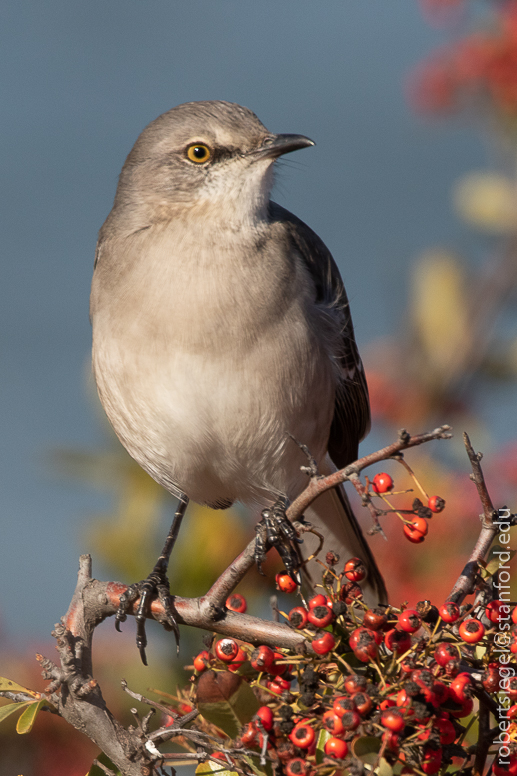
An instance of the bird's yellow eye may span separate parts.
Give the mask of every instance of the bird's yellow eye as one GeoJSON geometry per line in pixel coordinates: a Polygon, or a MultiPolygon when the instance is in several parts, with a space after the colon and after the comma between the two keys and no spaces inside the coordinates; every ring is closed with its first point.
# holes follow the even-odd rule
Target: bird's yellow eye
{"type": "Polygon", "coordinates": [[[207,162],[211,156],[211,152],[209,148],[203,144],[197,143],[190,145],[187,149],[187,156],[189,160],[195,163],[201,164],[207,162]]]}

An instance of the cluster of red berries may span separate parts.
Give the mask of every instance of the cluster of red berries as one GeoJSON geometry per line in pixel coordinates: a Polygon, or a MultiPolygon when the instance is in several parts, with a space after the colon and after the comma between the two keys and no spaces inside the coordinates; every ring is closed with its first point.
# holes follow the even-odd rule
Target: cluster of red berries
{"type": "MultiPolygon", "coordinates": [[[[402,517],[404,522],[403,531],[406,538],[413,543],[422,543],[428,532],[428,520],[436,513],[442,512],[445,506],[445,502],[442,497],[435,495],[430,497],[426,495],[427,505],[424,505],[418,497],[414,499],[411,510],[404,510],[405,513],[413,515],[409,521],[402,517]]],[[[391,476],[384,471],[375,475],[371,482],[373,492],[377,495],[381,495],[391,492],[394,486],[394,482],[391,476]]]]}
{"type": "MultiPolygon", "coordinates": [[[[269,758],[277,776],[325,776],[337,762],[352,773],[361,773],[364,750],[380,753],[390,767],[400,762],[403,774],[434,774],[446,770],[454,757],[462,756],[466,764],[471,754],[464,739],[476,697],[487,698],[487,693],[496,703],[503,686],[510,704],[504,716],[509,722],[511,740],[517,742],[517,682],[515,657],[506,670],[498,660],[499,650],[494,640],[503,618],[511,621],[512,654],[517,654],[517,606],[510,614],[508,605],[495,600],[481,610],[447,601],[439,609],[424,600],[413,609],[384,606],[369,609],[363,602],[359,583],[365,576],[364,566],[358,558],[349,559],[340,574],[335,573],[337,557],[329,552],[321,593],[284,615],[292,627],[305,634],[312,648],[304,655],[265,645],[254,647],[226,637],[218,640],[193,660],[197,675],[206,671],[232,671],[250,684],[261,707],[253,709],[237,740],[227,741],[226,752],[217,755],[248,773],[249,757],[269,758]],[[474,652],[473,645],[482,645],[482,652],[474,652]]],[[[517,776],[517,743],[510,745],[509,761],[492,763],[495,776],[517,776]]],[[[286,573],[278,575],[277,585],[287,593],[290,578],[286,573]]],[[[263,770],[254,763],[255,774],[263,770]]]]}
{"type": "Polygon", "coordinates": [[[445,113],[463,109],[474,102],[485,110],[489,105],[505,117],[515,117],[517,111],[517,3],[512,0],[494,5],[496,24],[490,24],[489,29],[477,31],[440,50],[419,67],[410,86],[410,97],[417,108],[426,112],[445,113]]]}

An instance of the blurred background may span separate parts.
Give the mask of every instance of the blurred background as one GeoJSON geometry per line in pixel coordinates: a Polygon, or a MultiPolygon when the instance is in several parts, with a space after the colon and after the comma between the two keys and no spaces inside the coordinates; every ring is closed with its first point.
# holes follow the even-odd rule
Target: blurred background
{"type": "MultiPolygon", "coordinates": [[[[383,520],[388,542],[378,535],[370,539],[395,603],[430,598],[439,605],[450,589],[479,530],[479,509],[460,434],[468,429],[475,448],[483,450],[487,478],[496,505],[513,504],[517,482],[517,319],[516,315],[517,237],[517,9],[514,1],[400,0],[392,4],[361,0],[263,0],[256,2],[237,0],[92,0],[80,2],[19,0],[0,7],[2,235],[0,302],[0,377],[3,456],[0,471],[0,673],[40,690],[44,685],[32,655],[37,651],[52,655],[51,627],[66,611],[74,587],[79,554],[92,552],[95,577],[132,582],[148,573],[168,527],[174,502],[131,462],[108,428],[90,379],[88,300],[97,232],[111,207],[120,167],[143,126],[170,107],[190,100],[225,99],[250,107],[271,131],[303,133],[316,140],[316,147],[290,156],[279,163],[274,199],[306,221],[326,242],[341,269],[351,302],[358,343],[369,374],[374,430],[361,446],[362,455],[392,441],[401,426],[417,433],[448,421],[456,430],[453,442],[437,442],[406,455],[428,493],[446,498],[446,511],[434,517],[424,545],[408,544],[396,515],[383,520]]],[[[175,660],[172,640],[150,625],[149,670],[138,666],[132,622],[118,635],[109,621],[98,630],[96,676],[113,688],[105,693],[115,712],[129,707],[115,684],[122,675],[140,691],[150,686],[173,690],[192,654],[201,648],[201,634],[184,632],[180,661],[175,660]],[[108,666],[116,649],[116,677],[108,666]]],[[[170,574],[174,593],[201,594],[253,533],[243,510],[215,513],[192,506],[170,574]]],[[[85,774],[96,749],[58,721],[40,718],[27,741],[13,734],[14,721],[2,724],[0,774],[85,774]]],[[[270,560],[265,581],[253,574],[242,586],[252,613],[265,615],[278,561],[270,560]]],[[[398,490],[409,485],[400,468],[389,465],[398,490]]],[[[412,494],[393,499],[408,508],[412,494]]],[[[367,531],[368,515],[359,515],[367,531]]]]}

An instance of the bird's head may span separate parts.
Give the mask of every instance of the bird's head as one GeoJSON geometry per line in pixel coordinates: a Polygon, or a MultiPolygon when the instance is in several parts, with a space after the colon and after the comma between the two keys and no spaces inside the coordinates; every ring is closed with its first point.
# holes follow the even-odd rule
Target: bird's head
{"type": "Polygon", "coordinates": [[[184,103],[161,115],[144,129],[126,160],[120,179],[115,205],[137,205],[146,201],[161,212],[172,216],[189,211],[209,220],[213,214],[219,224],[233,225],[263,217],[267,208],[272,182],[272,170],[275,160],[285,153],[313,145],[313,141],[302,135],[270,133],[252,111],[237,104],[221,101],[184,103]]]}

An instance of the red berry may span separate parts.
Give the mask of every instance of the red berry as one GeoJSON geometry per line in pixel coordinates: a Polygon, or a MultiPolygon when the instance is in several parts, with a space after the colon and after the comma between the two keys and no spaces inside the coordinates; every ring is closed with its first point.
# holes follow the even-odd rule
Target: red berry
{"type": "Polygon", "coordinates": [[[341,717],[349,711],[355,711],[355,705],[354,701],[350,698],[346,696],[340,696],[335,698],[333,702],[333,711],[337,716],[341,717]]]}
{"type": "Polygon", "coordinates": [[[294,728],[289,735],[289,738],[294,745],[303,749],[307,749],[311,746],[315,739],[315,731],[311,726],[305,723],[299,723],[294,728]]]}
{"type": "MultiPolygon", "coordinates": [[[[472,697],[473,680],[468,673],[463,672],[456,675],[448,687],[449,697],[456,703],[462,703],[472,697]]],[[[443,711],[442,714],[446,714],[448,712],[443,711]]]]}
{"type": "Polygon", "coordinates": [[[341,723],[343,727],[346,731],[351,731],[356,729],[361,723],[361,719],[359,715],[356,710],[351,710],[345,712],[341,717],[341,723]]]}
{"type": "Polygon", "coordinates": [[[308,613],[308,621],[313,625],[320,628],[323,628],[330,624],[334,619],[334,615],[332,609],[326,605],[312,607],[308,613]]]}
{"type": "Polygon", "coordinates": [[[509,698],[513,701],[517,700],[517,677],[513,677],[509,679],[507,693],[509,698]]]}
{"type": "Polygon", "coordinates": [[[443,621],[447,623],[454,623],[459,619],[460,615],[460,610],[457,604],[451,601],[447,601],[446,603],[442,605],[439,609],[439,614],[443,621]]]}
{"type": "Polygon", "coordinates": [[[396,628],[389,631],[385,634],[384,641],[385,645],[391,652],[395,652],[400,655],[408,651],[411,647],[411,641],[410,634],[396,628]]]}
{"type": "Polygon", "coordinates": [[[237,593],[233,593],[226,599],[226,608],[232,611],[240,613],[245,613],[247,609],[247,603],[245,598],[241,594],[237,593]]]}
{"type": "Polygon", "coordinates": [[[298,587],[296,583],[286,571],[280,572],[275,576],[276,586],[278,590],[287,593],[292,593],[296,591],[298,587]]]}
{"type": "Polygon", "coordinates": [[[308,621],[308,612],[304,607],[300,606],[292,609],[289,613],[288,619],[290,624],[297,629],[303,629],[306,625],[308,621]]]}
{"type": "Polygon", "coordinates": [[[292,758],[287,762],[285,766],[285,770],[286,776],[306,776],[309,766],[307,762],[301,758],[292,758]]]}
{"type": "Polygon", "coordinates": [[[499,687],[500,678],[499,667],[499,663],[490,663],[487,668],[486,672],[483,674],[482,683],[484,689],[488,692],[494,692],[498,691],[499,687]]]}
{"type": "Polygon", "coordinates": [[[194,658],[193,663],[194,667],[196,671],[201,672],[205,670],[209,662],[210,656],[209,652],[207,650],[203,650],[194,658]]]}
{"type": "Polygon", "coordinates": [[[250,658],[250,662],[253,668],[258,671],[268,672],[275,658],[275,653],[270,647],[263,645],[253,650],[250,658]]]}
{"type": "Polygon", "coordinates": [[[267,688],[274,694],[279,696],[288,689],[283,686],[283,682],[276,680],[268,680],[266,683],[267,688]]]}
{"type": "Polygon", "coordinates": [[[376,640],[376,632],[364,627],[359,627],[354,630],[350,636],[350,645],[356,657],[362,662],[366,662],[377,657],[378,650],[376,640]]]}
{"type": "Polygon", "coordinates": [[[383,472],[375,475],[372,480],[372,487],[375,493],[379,493],[378,494],[387,492],[393,489],[394,485],[393,479],[388,473],[383,472]]]}
{"type": "Polygon", "coordinates": [[[379,709],[384,710],[393,707],[397,705],[394,699],[392,698],[384,698],[379,705],[379,709]]]}
{"type": "Polygon", "coordinates": [[[402,688],[397,694],[396,703],[397,706],[409,709],[412,704],[412,700],[406,689],[402,688]]]}
{"type": "Polygon", "coordinates": [[[364,691],[367,686],[367,681],[365,676],[354,674],[347,677],[344,682],[344,686],[347,691],[351,694],[364,691]]]}
{"type": "Polygon", "coordinates": [[[328,604],[327,597],[322,594],[318,594],[309,600],[308,605],[309,611],[317,606],[326,605],[328,604]]]}
{"type": "Polygon", "coordinates": [[[341,721],[341,717],[336,714],[333,710],[329,710],[323,714],[322,721],[323,726],[331,733],[334,735],[339,735],[344,732],[344,728],[341,721]]]}
{"type": "Polygon", "coordinates": [[[450,643],[442,642],[437,646],[434,652],[434,658],[439,665],[443,667],[450,661],[458,658],[458,651],[454,645],[450,643]]]}
{"type": "Polygon", "coordinates": [[[215,646],[215,654],[222,662],[230,662],[235,659],[239,651],[239,646],[235,640],[230,638],[225,638],[218,641],[215,646]]]}
{"type": "Polygon", "coordinates": [[[466,643],[477,643],[483,638],[485,630],[483,625],[479,620],[472,618],[462,621],[459,627],[459,635],[466,643]]]}
{"type": "Polygon", "coordinates": [[[224,753],[220,751],[214,751],[216,752],[212,752],[211,757],[217,759],[226,760],[226,757],[224,753]]]}
{"type": "Polygon", "coordinates": [[[462,705],[461,709],[454,711],[449,711],[450,715],[456,718],[460,718],[468,716],[472,713],[473,707],[473,699],[469,697],[462,705]]]}
{"type": "Polygon", "coordinates": [[[398,616],[398,628],[410,634],[415,633],[421,626],[421,620],[418,614],[415,610],[408,609],[401,612],[398,616]]]}
{"type": "Polygon", "coordinates": [[[365,612],[363,620],[363,625],[368,628],[372,630],[383,630],[389,620],[385,612],[379,608],[375,609],[370,609],[365,612]]]}
{"type": "Polygon", "coordinates": [[[431,496],[428,500],[428,507],[432,512],[437,513],[441,512],[444,508],[446,503],[444,499],[439,496],[431,496]]]}
{"type": "Polygon", "coordinates": [[[340,593],[340,599],[348,605],[352,604],[356,600],[363,597],[363,592],[360,586],[356,583],[349,581],[347,584],[342,586],[340,593]]]}
{"type": "Polygon", "coordinates": [[[253,722],[248,722],[244,727],[243,732],[241,735],[241,742],[246,746],[252,745],[257,740],[258,734],[258,730],[253,722]]]}
{"type": "Polygon", "coordinates": [[[232,662],[241,664],[247,661],[248,657],[248,653],[240,646],[237,654],[233,660],[232,662]]]}
{"type": "Polygon", "coordinates": [[[425,774],[434,774],[440,769],[442,757],[442,751],[441,747],[436,748],[428,746],[425,746],[421,766],[425,774]]]}
{"type": "Polygon", "coordinates": [[[337,759],[342,759],[346,756],[348,752],[348,748],[347,744],[344,740],[334,737],[330,737],[326,742],[324,747],[324,751],[326,755],[333,757],[337,759]]]}
{"type": "Polygon", "coordinates": [[[357,692],[352,695],[352,699],[354,702],[357,710],[360,715],[364,717],[369,713],[372,708],[373,704],[371,697],[367,693],[363,692],[357,692]]]}
{"type": "Polygon", "coordinates": [[[405,726],[404,718],[401,712],[395,708],[390,708],[383,711],[381,718],[381,724],[393,732],[401,732],[405,726]]]}
{"type": "Polygon", "coordinates": [[[258,709],[255,716],[260,722],[265,730],[269,732],[273,728],[274,718],[272,710],[267,706],[263,706],[258,709]]]}
{"type": "Polygon", "coordinates": [[[352,582],[356,583],[362,581],[366,576],[366,569],[361,559],[354,557],[347,561],[344,567],[344,575],[352,582]]]}
{"type": "Polygon", "coordinates": [[[449,696],[449,687],[441,682],[438,681],[433,684],[432,688],[432,692],[429,699],[432,704],[437,707],[441,706],[445,703],[449,696]]]}
{"type": "Polygon", "coordinates": [[[433,723],[433,728],[439,729],[440,737],[440,743],[445,746],[454,742],[457,736],[456,730],[453,725],[448,719],[444,718],[436,718],[433,723]]]}
{"type": "Polygon", "coordinates": [[[414,543],[421,543],[428,532],[428,525],[425,519],[418,516],[415,516],[412,520],[404,524],[403,531],[407,539],[414,543]]]}
{"type": "Polygon", "coordinates": [[[517,625],[517,606],[513,608],[511,616],[512,622],[517,625]]]}
{"type": "Polygon", "coordinates": [[[499,600],[494,600],[489,603],[486,608],[485,613],[490,622],[494,624],[500,622],[501,618],[500,608],[503,606],[503,602],[499,600]]]}
{"type": "Polygon", "coordinates": [[[336,643],[335,637],[329,632],[324,632],[312,641],[312,647],[315,652],[319,655],[323,655],[327,654],[332,651],[335,647],[336,643]]]}
{"type": "Polygon", "coordinates": [[[285,657],[282,653],[274,651],[274,658],[273,662],[269,667],[268,672],[274,676],[280,676],[285,673],[289,667],[287,663],[279,662],[285,660],[285,657]]]}
{"type": "MultiPolygon", "coordinates": [[[[393,752],[398,752],[400,745],[400,736],[396,733],[386,730],[383,736],[383,740],[385,740],[387,748],[393,752]]],[[[406,768],[406,770],[402,769],[401,774],[414,773],[406,768]]]]}

